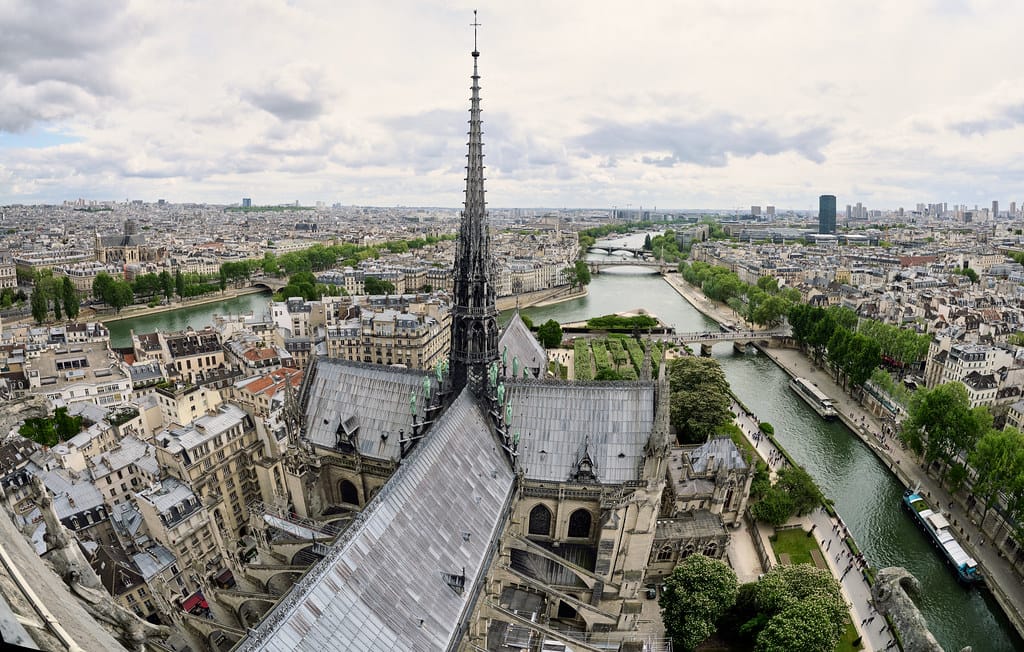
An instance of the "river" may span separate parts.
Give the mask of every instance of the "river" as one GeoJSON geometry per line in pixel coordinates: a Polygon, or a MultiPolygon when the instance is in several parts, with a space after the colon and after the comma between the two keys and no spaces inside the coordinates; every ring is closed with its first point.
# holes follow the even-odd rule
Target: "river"
{"type": "MultiPolygon", "coordinates": [[[[900,507],[903,487],[868,448],[839,422],[825,422],[788,387],[789,376],[766,356],[755,353],[737,354],[728,342],[714,346],[713,352],[737,396],[763,420],[773,423],[778,440],[817,482],[826,495],[834,499],[835,505],[871,564],[876,567],[904,566],[919,579],[922,591],[918,603],[934,635],[945,650],[956,651],[970,644],[975,652],[1008,652],[1024,649],[1023,644],[994,600],[982,591],[963,589],[921,532],[900,507]]],[[[617,269],[594,276],[586,297],[565,303],[523,310],[537,325],[550,318],[563,323],[642,307],[682,331],[716,330],[716,324],[693,308],[657,275],[643,274],[643,268],[617,269]]],[[[643,234],[611,241],[637,247],[643,243],[643,234]]],[[[595,261],[605,257],[594,254],[595,261]]]]}
{"type": "Polygon", "coordinates": [[[132,318],[106,322],[105,324],[110,331],[111,347],[131,347],[131,329],[140,334],[158,331],[169,332],[184,330],[190,326],[198,330],[212,323],[214,315],[243,314],[254,312],[261,314],[266,312],[270,297],[269,293],[247,294],[228,299],[186,307],[175,310],[151,314],[132,318]]]}
{"type": "MultiPolygon", "coordinates": [[[[714,346],[713,355],[720,363],[736,395],[761,418],[774,424],[777,438],[800,464],[804,466],[835,505],[872,565],[879,567],[894,565],[905,567],[920,580],[922,591],[918,603],[933,633],[946,650],[955,651],[970,644],[976,652],[1011,652],[1024,646],[996,603],[979,590],[965,590],[956,583],[952,574],[900,506],[902,487],[866,446],[840,423],[826,423],[788,388],[788,375],[768,358],[757,353],[736,354],[729,343],[714,346]]],[[[658,276],[642,268],[616,269],[593,277],[586,296],[565,303],[523,310],[537,325],[550,318],[563,323],[642,307],[682,331],[714,330],[716,324],[694,309],[658,276]]],[[[110,323],[112,346],[127,346],[130,342],[129,331],[180,330],[188,326],[200,328],[210,323],[214,314],[264,311],[268,295],[246,295],[235,299],[110,323]]],[[[638,247],[644,242],[642,234],[626,238],[619,236],[612,241],[638,247]]]]}

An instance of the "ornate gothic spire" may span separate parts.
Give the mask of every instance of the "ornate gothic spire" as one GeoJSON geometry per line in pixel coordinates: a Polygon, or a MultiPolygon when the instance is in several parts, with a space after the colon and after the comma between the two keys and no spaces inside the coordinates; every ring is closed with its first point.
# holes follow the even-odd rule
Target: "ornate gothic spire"
{"type": "Polygon", "coordinates": [[[453,389],[457,392],[467,385],[480,397],[487,391],[487,365],[498,357],[497,351],[498,333],[492,263],[489,251],[489,237],[484,190],[482,139],[479,78],[478,69],[479,52],[476,48],[476,12],[474,11],[474,37],[473,64],[465,197],[455,258],[454,281],[454,304],[452,326],[451,359],[453,389]]]}

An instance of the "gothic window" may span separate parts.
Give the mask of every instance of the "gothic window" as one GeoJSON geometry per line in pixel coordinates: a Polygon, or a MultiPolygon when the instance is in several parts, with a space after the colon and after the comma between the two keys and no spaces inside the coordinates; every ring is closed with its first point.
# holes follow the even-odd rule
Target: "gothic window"
{"type": "Polygon", "coordinates": [[[671,561],[672,555],[672,548],[666,543],[659,551],[657,555],[656,561],[662,562],[667,561],[671,561]]]}
{"type": "Polygon", "coordinates": [[[690,543],[686,545],[681,554],[681,558],[685,558],[691,556],[695,551],[695,547],[693,543],[690,543]]]}
{"type": "Polygon", "coordinates": [[[572,513],[569,520],[568,537],[589,537],[591,528],[592,518],[590,513],[584,509],[579,509],[572,513]]]}
{"type": "Polygon", "coordinates": [[[712,557],[713,558],[717,557],[717,542],[712,541],[705,546],[703,554],[708,557],[712,557]]]}
{"type": "Polygon", "coordinates": [[[549,509],[542,504],[537,504],[530,512],[528,534],[535,535],[550,536],[552,515],[549,509]]]}
{"type": "Polygon", "coordinates": [[[347,480],[341,480],[339,484],[339,490],[342,503],[355,505],[359,505],[358,491],[353,483],[347,480]]]}

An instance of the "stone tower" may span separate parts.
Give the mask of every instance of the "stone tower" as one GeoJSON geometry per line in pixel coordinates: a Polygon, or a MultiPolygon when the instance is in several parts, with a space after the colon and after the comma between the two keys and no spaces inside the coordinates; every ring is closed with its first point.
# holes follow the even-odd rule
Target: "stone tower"
{"type": "Polygon", "coordinates": [[[454,283],[454,305],[452,321],[451,354],[451,379],[456,393],[467,385],[480,397],[487,391],[487,366],[497,358],[498,331],[492,261],[490,255],[484,188],[480,95],[478,64],[479,55],[474,37],[472,86],[465,198],[455,256],[454,283]]]}

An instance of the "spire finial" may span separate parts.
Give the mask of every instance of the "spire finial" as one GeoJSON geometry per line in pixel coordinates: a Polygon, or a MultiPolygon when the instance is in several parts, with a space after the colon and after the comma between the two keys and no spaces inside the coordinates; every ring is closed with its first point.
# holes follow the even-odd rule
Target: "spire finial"
{"type": "Polygon", "coordinates": [[[474,27],[474,45],[473,56],[478,56],[477,39],[477,28],[482,25],[478,23],[477,16],[477,10],[474,10],[474,22],[470,25],[474,27]]]}

